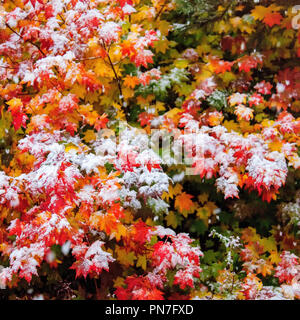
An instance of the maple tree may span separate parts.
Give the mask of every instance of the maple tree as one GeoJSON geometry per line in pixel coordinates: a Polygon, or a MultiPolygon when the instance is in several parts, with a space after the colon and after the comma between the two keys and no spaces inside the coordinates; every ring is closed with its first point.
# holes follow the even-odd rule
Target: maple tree
{"type": "Polygon", "coordinates": [[[259,4],[252,1],[116,0],[2,0],[0,7],[0,251],[0,296],[6,299],[132,299],[300,299],[300,205],[299,200],[300,64],[300,31],[292,28],[293,6],[264,0],[259,4]]]}

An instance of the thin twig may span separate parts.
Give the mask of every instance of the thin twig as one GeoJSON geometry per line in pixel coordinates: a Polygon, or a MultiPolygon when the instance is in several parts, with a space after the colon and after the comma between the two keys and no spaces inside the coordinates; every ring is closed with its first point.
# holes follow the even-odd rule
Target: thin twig
{"type": "Polygon", "coordinates": [[[119,91],[121,103],[122,109],[124,109],[125,115],[125,116],[128,122],[128,108],[129,107],[125,106],[125,103],[122,90],[121,81],[121,80],[118,75],[116,71],[113,63],[109,54],[109,53],[106,48],[104,42],[101,43],[106,51],[106,52],[108,59],[110,65],[114,74],[117,84],[119,91]]]}
{"type": "Polygon", "coordinates": [[[14,33],[17,35],[25,42],[27,41],[38,49],[43,56],[45,57],[46,55],[40,48],[38,45],[34,43],[30,40],[24,40],[22,36],[12,28],[6,23],[5,24],[7,27],[8,28],[14,33]]]}
{"type": "Polygon", "coordinates": [[[164,9],[167,4],[167,2],[165,2],[162,6],[161,8],[155,17],[154,20],[155,21],[159,18],[162,13],[164,9]]]}

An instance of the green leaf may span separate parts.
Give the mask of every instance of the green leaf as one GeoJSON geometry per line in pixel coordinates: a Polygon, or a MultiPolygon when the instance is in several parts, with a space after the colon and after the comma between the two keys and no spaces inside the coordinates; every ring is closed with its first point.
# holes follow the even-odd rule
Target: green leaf
{"type": "Polygon", "coordinates": [[[203,221],[201,220],[199,220],[192,224],[192,226],[190,228],[190,232],[195,232],[200,235],[206,234],[204,233],[207,231],[207,227],[203,221]]]}
{"type": "Polygon", "coordinates": [[[204,257],[201,259],[203,263],[209,264],[210,265],[215,262],[217,262],[217,257],[218,253],[213,251],[214,250],[209,250],[204,252],[204,257]]]}
{"type": "Polygon", "coordinates": [[[210,105],[214,107],[218,110],[220,110],[227,107],[227,95],[225,91],[216,90],[208,97],[207,101],[209,104],[210,105]]]}

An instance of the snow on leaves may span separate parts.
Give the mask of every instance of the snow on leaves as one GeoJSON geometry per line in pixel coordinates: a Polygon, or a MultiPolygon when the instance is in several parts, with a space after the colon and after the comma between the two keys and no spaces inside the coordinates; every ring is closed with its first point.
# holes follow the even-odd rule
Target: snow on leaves
{"type": "Polygon", "coordinates": [[[83,244],[73,247],[72,254],[76,257],[77,261],[73,264],[72,268],[76,270],[76,277],[80,276],[82,275],[85,279],[88,274],[94,273],[99,274],[103,269],[107,271],[109,270],[109,263],[115,261],[111,254],[105,251],[101,248],[104,244],[104,242],[97,240],[92,245],[88,247],[87,245],[83,244]]]}
{"type": "Polygon", "coordinates": [[[185,289],[187,287],[193,288],[196,281],[200,276],[201,269],[200,266],[200,257],[203,255],[199,247],[190,246],[193,241],[188,235],[183,233],[176,235],[173,230],[168,229],[158,226],[155,230],[150,233],[153,235],[157,235],[161,238],[166,238],[168,241],[159,241],[153,246],[152,259],[153,271],[144,276],[136,277],[129,277],[125,279],[126,287],[118,287],[116,291],[116,296],[120,299],[145,299],[149,300],[158,299],[163,299],[163,294],[162,290],[165,282],[168,282],[167,272],[174,269],[174,285],[178,285],[181,289],[185,289]],[[147,291],[152,287],[152,295],[147,291]],[[142,294],[147,294],[143,298],[142,294]]]}
{"type": "MultiPolygon", "coordinates": [[[[167,12],[177,9],[182,1],[82,0],[22,0],[15,2],[8,0],[0,8],[0,165],[0,220],[1,258],[5,265],[0,271],[0,288],[17,287],[21,278],[30,284],[46,265],[55,268],[72,256],[74,277],[94,278],[96,288],[104,272],[108,282],[114,282],[115,291],[104,288],[103,295],[113,292],[118,299],[186,299],[200,295],[207,289],[200,282],[200,275],[207,279],[207,267],[212,269],[219,286],[219,292],[231,290],[230,297],[249,299],[299,298],[299,263],[296,237],[271,229],[272,237],[262,239],[250,229],[245,229],[242,236],[245,244],[239,255],[246,275],[243,280],[235,274],[231,249],[226,246],[225,269],[216,271],[214,262],[220,257],[212,249],[203,253],[189,235],[180,231],[180,226],[198,236],[201,243],[212,222],[224,226],[228,207],[233,202],[233,208],[248,217],[250,204],[245,203],[243,190],[256,192],[265,201],[280,200],[283,187],[300,167],[298,151],[300,126],[299,112],[299,68],[294,62],[299,55],[299,34],[290,27],[290,11],[278,6],[232,5],[229,11],[219,5],[220,18],[188,32],[190,25],[174,23],[167,12]],[[219,193],[216,205],[208,194],[186,189],[186,177],[194,174],[195,186],[215,186],[219,193]],[[160,129],[166,130],[177,144],[171,144],[171,153],[164,153],[153,141],[161,134],[160,129]],[[276,276],[281,284],[278,288],[263,286],[261,277],[276,276]],[[268,33],[262,42],[256,41],[256,30],[268,33]],[[127,119],[127,128],[118,128],[117,121],[127,119]],[[163,222],[179,231],[163,228],[163,222]],[[159,130],[150,137],[152,128],[159,130]],[[186,224],[187,218],[196,219],[186,224]]],[[[296,227],[298,200],[288,199],[281,213],[296,227]]],[[[263,220],[261,229],[269,222],[263,220]]]]}

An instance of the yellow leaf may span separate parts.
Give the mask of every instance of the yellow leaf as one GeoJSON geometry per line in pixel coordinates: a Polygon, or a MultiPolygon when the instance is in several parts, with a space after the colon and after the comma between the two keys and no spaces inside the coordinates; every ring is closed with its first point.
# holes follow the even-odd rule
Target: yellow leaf
{"type": "Polygon", "coordinates": [[[146,225],[150,226],[154,226],[157,224],[149,217],[148,217],[145,222],[146,224],[146,225]]]}
{"type": "Polygon", "coordinates": [[[207,220],[207,219],[210,215],[209,210],[204,206],[205,207],[198,208],[197,211],[197,216],[202,220],[207,220]]]}
{"type": "Polygon", "coordinates": [[[175,67],[179,68],[180,69],[184,69],[189,65],[189,61],[185,59],[179,59],[174,62],[175,67]]]}
{"type": "Polygon", "coordinates": [[[161,33],[163,36],[167,36],[169,32],[172,28],[171,24],[168,21],[162,20],[159,23],[159,29],[161,33]]]}
{"type": "Polygon", "coordinates": [[[240,17],[235,17],[233,18],[232,19],[231,17],[230,22],[234,28],[238,27],[242,22],[241,23],[242,18],[240,17]]]}
{"type": "Polygon", "coordinates": [[[122,92],[125,100],[129,99],[130,98],[134,97],[134,90],[133,90],[129,88],[123,88],[122,92]]]}
{"type": "Polygon", "coordinates": [[[98,47],[99,46],[98,41],[99,43],[99,39],[96,37],[92,37],[94,38],[89,39],[88,43],[88,47],[91,49],[94,49],[98,47]]]}
{"type": "Polygon", "coordinates": [[[163,193],[162,198],[164,200],[170,201],[169,200],[170,198],[173,199],[175,194],[176,195],[180,193],[181,193],[182,187],[180,184],[176,184],[176,185],[174,188],[170,183],[168,193],[166,192],[163,193]]]}
{"type": "Polygon", "coordinates": [[[147,105],[147,104],[155,99],[155,96],[152,94],[147,95],[146,97],[144,97],[140,95],[137,98],[137,100],[138,104],[143,105],[147,105]]]}
{"type": "Polygon", "coordinates": [[[261,6],[257,6],[251,11],[251,15],[253,16],[255,20],[263,20],[267,14],[271,13],[274,11],[278,11],[282,8],[273,4],[268,7],[261,6]]]}
{"type": "MultiPolygon", "coordinates": [[[[120,48],[120,46],[112,45],[109,51],[110,53],[110,57],[112,61],[113,65],[114,64],[118,62],[122,59],[122,54],[120,48]]],[[[109,67],[110,69],[112,68],[110,67],[109,67]]]]}
{"type": "Polygon", "coordinates": [[[93,65],[94,72],[95,72],[97,76],[103,77],[107,77],[112,78],[114,77],[113,70],[102,60],[104,59],[97,59],[95,63],[93,65]]]}
{"type": "Polygon", "coordinates": [[[271,263],[276,264],[278,264],[281,260],[280,256],[277,251],[277,250],[275,251],[271,251],[270,254],[269,258],[271,263]]]}
{"type": "Polygon", "coordinates": [[[206,193],[204,193],[198,196],[199,203],[200,202],[202,204],[203,204],[208,201],[209,195],[206,193]]]}
{"type": "Polygon", "coordinates": [[[97,101],[99,100],[99,92],[95,91],[96,92],[87,92],[85,99],[91,104],[92,104],[97,101]]]}
{"type": "Polygon", "coordinates": [[[10,100],[6,103],[10,106],[11,109],[15,109],[21,107],[23,105],[22,101],[18,98],[14,98],[10,100]]]}
{"type": "Polygon", "coordinates": [[[121,249],[118,245],[116,248],[116,251],[118,258],[119,263],[123,264],[126,267],[133,266],[136,259],[134,252],[127,252],[127,250],[125,249],[121,249]]]}
{"type": "Polygon", "coordinates": [[[273,269],[273,265],[271,265],[267,260],[266,262],[258,266],[257,271],[257,273],[260,273],[265,277],[270,274],[271,274],[273,269]]]}
{"type": "MultiPolygon", "coordinates": [[[[132,23],[135,23],[140,22],[146,19],[150,19],[149,20],[153,19],[155,12],[154,14],[152,9],[151,11],[149,6],[141,6],[143,7],[139,8],[138,12],[133,14],[131,17],[132,23]]],[[[131,31],[134,32],[138,32],[138,28],[137,30],[138,25],[134,24],[131,27],[131,31]]]]}
{"type": "Polygon", "coordinates": [[[281,152],[281,151],[283,144],[281,141],[273,141],[275,142],[270,142],[268,145],[271,151],[276,151],[281,152]]]}
{"type": "Polygon", "coordinates": [[[274,251],[277,251],[277,246],[274,238],[272,236],[268,238],[264,238],[259,241],[260,243],[264,248],[264,249],[270,253],[274,251]]]}
{"type": "Polygon", "coordinates": [[[125,222],[123,223],[129,224],[133,222],[133,218],[134,218],[130,210],[124,210],[124,218],[121,220],[125,222]]]}
{"type": "Polygon", "coordinates": [[[166,217],[165,216],[166,223],[167,221],[167,226],[172,226],[174,229],[177,228],[178,224],[178,220],[176,214],[175,216],[174,212],[170,211],[166,217]]]}
{"type": "Polygon", "coordinates": [[[69,145],[65,148],[65,152],[69,152],[69,151],[73,150],[77,151],[78,149],[79,148],[74,145],[69,145]]]}
{"type": "Polygon", "coordinates": [[[139,255],[137,261],[136,266],[139,267],[140,267],[145,271],[147,267],[147,260],[146,255],[139,255]]]}
{"type": "Polygon", "coordinates": [[[204,42],[204,43],[196,47],[196,51],[201,57],[204,54],[206,54],[212,51],[210,50],[212,49],[210,45],[204,42]]]}
{"type": "Polygon", "coordinates": [[[220,34],[224,33],[228,33],[228,32],[230,29],[230,24],[225,22],[224,20],[220,20],[222,21],[217,21],[214,25],[214,27],[213,31],[218,33],[220,34]]]}
{"type": "Polygon", "coordinates": [[[121,287],[125,284],[124,282],[124,278],[118,277],[114,280],[114,288],[121,287]]]}
{"type": "Polygon", "coordinates": [[[267,119],[266,119],[262,121],[261,125],[264,127],[271,127],[274,123],[274,121],[267,119]]]}
{"type": "Polygon", "coordinates": [[[174,108],[172,109],[166,113],[165,114],[166,117],[171,118],[171,119],[175,117],[181,112],[183,111],[177,108],[174,108]]]}
{"type": "Polygon", "coordinates": [[[170,45],[170,42],[167,40],[158,40],[160,41],[156,41],[154,47],[157,53],[158,53],[162,52],[161,53],[165,54],[170,45]]]}
{"type": "Polygon", "coordinates": [[[269,11],[270,10],[266,7],[262,6],[255,6],[255,8],[251,11],[251,15],[253,16],[255,20],[263,20],[265,16],[269,11]]]}
{"type": "Polygon", "coordinates": [[[234,73],[226,71],[227,72],[223,72],[225,73],[219,75],[226,86],[228,86],[230,82],[234,81],[236,79],[236,75],[234,73]]]}
{"type": "Polygon", "coordinates": [[[215,205],[215,203],[210,201],[208,202],[207,202],[205,206],[208,210],[210,213],[210,215],[214,213],[213,212],[217,209],[219,208],[215,205]]]}
{"type": "Polygon", "coordinates": [[[83,139],[87,142],[94,141],[96,138],[95,132],[92,130],[88,130],[84,133],[84,137],[83,139]]]}
{"type": "Polygon", "coordinates": [[[85,86],[81,86],[75,83],[72,87],[71,92],[71,93],[75,94],[80,98],[84,99],[86,95],[86,91],[84,87],[85,86]]]}
{"type": "Polygon", "coordinates": [[[118,110],[116,117],[117,119],[121,120],[125,120],[125,114],[123,110],[118,110]]]}
{"type": "Polygon", "coordinates": [[[229,132],[233,131],[238,132],[240,131],[239,125],[232,120],[228,121],[229,120],[225,120],[223,123],[223,125],[229,132]]]}
{"type": "Polygon", "coordinates": [[[117,231],[115,236],[117,241],[118,241],[122,238],[120,237],[125,237],[127,234],[127,230],[125,226],[123,224],[119,224],[117,228],[117,231]]]}
{"type": "Polygon", "coordinates": [[[157,103],[155,105],[156,110],[159,112],[160,111],[164,111],[165,110],[165,106],[163,102],[159,101],[157,101],[157,103]]]}
{"type": "Polygon", "coordinates": [[[248,32],[246,33],[251,34],[255,29],[255,28],[245,23],[243,23],[239,25],[239,30],[242,32],[248,32]]]}
{"type": "Polygon", "coordinates": [[[195,75],[196,80],[198,81],[196,82],[201,82],[209,78],[214,75],[214,72],[211,70],[209,70],[209,67],[206,67],[206,69],[203,68],[200,72],[195,75]]]}
{"type": "Polygon", "coordinates": [[[183,188],[181,184],[176,184],[173,190],[174,194],[175,195],[176,195],[182,192],[182,188],[183,188]]]}

